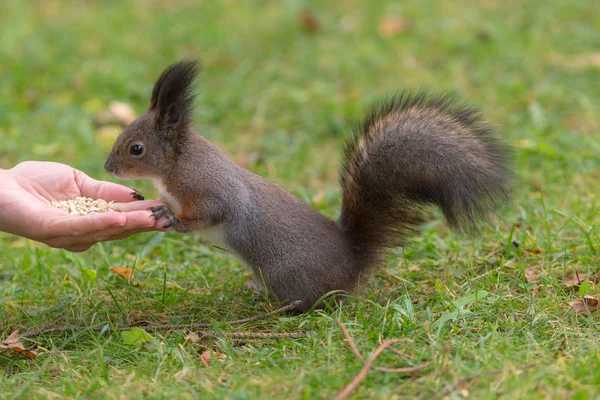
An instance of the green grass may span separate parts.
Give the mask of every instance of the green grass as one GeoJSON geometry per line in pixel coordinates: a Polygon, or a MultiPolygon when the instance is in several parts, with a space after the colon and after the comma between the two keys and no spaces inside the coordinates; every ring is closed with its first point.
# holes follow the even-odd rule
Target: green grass
{"type": "MultiPolygon", "coordinates": [[[[426,87],[454,92],[481,108],[515,148],[515,165],[519,175],[513,204],[475,239],[452,234],[437,213],[404,248],[395,250],[341,309],[275,318],[234,328],[223,321],[261,314],[275,306],[267,299],[243,289],[250,274],[242,264],[222,251],[198,244],[194,235],[148,233],[123,241],[96,245],[86,253],[72,254],[6,235],[0,236],[0,322],[2,338],[13,330],[43,327],[59,319],[59,324],[81,326],[160,322],[211,321],[217,330],[255,332],[311,331],[306,338],[278,340],[205,339],[198,343],[185,342],[183,331],[152,333],[152,340],[139,346],[127,346],[118,333],[75,333],[38,337],[27,343],[41,353],[35,361],[0,353],[0,393],[7,398],[331,398],[356,375],[362,366],[348,347],[334,318],[341,318],[365,356],[385,338],[412,338],[396,347],[415,358],[411,361],[387,352],[376,363],[396,367],[432,363],[420,376],[410,377],[372,371],[353,394],[357,398],[436,398],[453,385],[449,398],[564,398],[591,399],[600,396],[599,315],[575,315],[566,304],[577,296],[565,288],[564,277],[570,268],[595,277],[600,273],[600,242],[595,226],[599,220],[600,164],[600,67],[585,57],[599,53],[600,7],[593,2],[489,1],[358,2],[236,1],[195,2],[186,0],[74,2],[43,1],[3,2],[0,9],[0,169],[27,159],[66,162],[97,178],[113,180],[102,169],[109,148],[96,138],[95,113],[114,100],[129,102],[139,114],[146,110],[153,81],[166,65],[184,57],[200,57],[205,65],[195,114],[197,130],[254,171],[282,185],[331,217],[337,216],[340,196],[337,178],[344,138],[369,104],[402,88],[426,87]],[[398,15],[411,23],[411,29],[389,39],[377,33],[378,22],[386,15],[398,15]],[[134,265],[144,286],[127,283],[107,271],[112,265],[134,265]],[[297,14],[307,6],[320,20],[320,30],[312,35],[300,29],[297,14]],[[205,367],[198,355],[208,348],[227,355],[205,367]],[[535,268],[541,279],[532,283],[525,282],[524,268],[535,268]]],[[[149,196],[157,194],[147,181],[137,185],[149,196]]]]}

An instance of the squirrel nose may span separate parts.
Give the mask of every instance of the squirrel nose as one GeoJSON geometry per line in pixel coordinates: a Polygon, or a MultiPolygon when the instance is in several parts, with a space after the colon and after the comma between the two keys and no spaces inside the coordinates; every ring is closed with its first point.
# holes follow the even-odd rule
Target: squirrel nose
{"type": "Polygon", "coordinates": [[[114,169],[112,165],[111,158],[109,157],[106,161],[104,165],[104,168],[106,172],[110,173],[114,173],[114,169]]]}

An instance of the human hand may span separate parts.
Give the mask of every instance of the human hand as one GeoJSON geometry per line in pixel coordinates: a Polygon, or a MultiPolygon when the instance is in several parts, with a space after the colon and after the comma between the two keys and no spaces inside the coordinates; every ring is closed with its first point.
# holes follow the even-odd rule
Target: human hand
{"type": "Polygon", "coordinates": [[[52,247],[61,248],[76,252],[84,251],[98,242],[125,238],[136,233],[158,229],[167,219],[155,220],[147,208],[163,204],[157,201],[134,201],[131,189],[118,184],[94,180],[84,173],[69,166],[59,163],[30,161],[21,163],[9,170],[0,170],[0,230],[42,242],[52,247]],[[109,212],[86,215],[72,215],[50,206],[51,201],[58,201],[72,199],[79,196],[114,201],[120,212],[109,212]]]}

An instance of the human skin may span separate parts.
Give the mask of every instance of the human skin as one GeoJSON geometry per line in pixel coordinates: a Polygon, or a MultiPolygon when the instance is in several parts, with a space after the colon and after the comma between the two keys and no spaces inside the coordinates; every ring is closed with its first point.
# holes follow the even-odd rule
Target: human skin
{"type": "Polygon", "coordinates": [[[27,161],[7,170],[0,170],[0,231],[17,235],[44,243],[49,246],[76,252],[85,251],[97,242],[122,239],[134,234],[147,231],[159,230],[167,218],[156,221],[147,208],[163,204],[158,201],[136,201],[131,194],[133,189],[114,183],[95,180],[84,173],[65,164],[50,162],[27,161]],[[71,199],[79,196],[114,201],[120,212],[109,212],[86,215],[72,215],[50,206],[50,202],[71,199]]]}

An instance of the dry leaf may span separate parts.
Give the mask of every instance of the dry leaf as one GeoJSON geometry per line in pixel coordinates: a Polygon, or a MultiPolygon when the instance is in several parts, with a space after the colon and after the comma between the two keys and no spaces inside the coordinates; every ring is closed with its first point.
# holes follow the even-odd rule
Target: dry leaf
{"type": "Polygon", "coordinates": [[[592,296],[589,295],[586,295],[582,296],[582,298],[583,302],[589,307],[594,307],[597,309],[598,309],[599,301],[598,299],[592,296]]]}
{"type": "Polygon", "coordinates": [[[215,358],[218,360],[223,360],[227,357],[226,354],[221,353],[217,352],[213,352],[210,350],[205,350],[200,356],[200,358],[203,364],[207,367],[209,366],[212,359],[215,358]]]}
{"type": "Polygon", "coordinates": [[[531,283],[536,281],[539,279],[539,275],[537,273],[533,268],[527,268],[524,270],[525,278],[527,283],[531,283]]]}
{"type": "Polygon", "coordinates": [[[398,34],[406,31],[410,28],[410,24],[405,20],[399,17],[392,16],[388,16],[383,18],[378,25],[378,30],[379,34],[383,37],[392,37],[398,34]]]}
{"type": "Polygon", "coordinates": [[[115,101],[110,103],[108,108],[109,112],[117,118],[122,124],[127,125],[131,124],[136,118],[135,113],[133,109],[129,104],[122,102],[115,101]]]}
{"type": "Polygon", "coordinates": [[[411,264],[408,268],[409,272],[420,272],[421,270],[421,268],[417,265],[415,265],[411,264]]]}
{"type": "Polygon", "coordinates": [[[312,201],[314,203],[319,203],[324,199],[325,195],[324,191],[320,190],[318,193],[313,196],[312,201]]]}
{"type": "Polygon", "coordinates": [[[191,332],[184,336],[184,341],[189,341],[193,343],[196,343],[200,341],[200,338],[198,334],[194,332],[191,332]]]}
{"type": "Polygon", "coordinates": [[[316,33],[319,29],[319,22],[314,13],[308,10],[306,10],[298,14],[299,20],[299,24],[302,30],[305,32],[312,34],[316,33]]]}
{"type": "Polygon", "coordinates": [[[124,279],[128,281],[129,282],[131,282],[133,278],[133,272],[132,268],[128,268],[119,266],[114,266],[109,268],[110,271],[124,279]]]}
{"type": "Polygon", "coordinates": [[[595,277],[591,278],[587,275],[582,273],[577,273],[577,271],[569,270],[565,276],[565,287],[568,289],[577,289],[584,281],[588,280],[593,283],[600,283],[600,277],[595,277]]]}
{"type": "Polygon", "coordinates": [[[579,285],[589,277],[585,274],[577,273],[577,271],[571,270],[570,270],[566,273],[565,280],[565,285],[570,286],[579,285]]]}
{"type": "Polygon", "coordinates": [[[200,356],[200,358],[203,364],[207,367],[209,367],[210,362],[211,358],[211,351],[209,350],[205,350],[200,356]]]}
{"type": "Polygon", "coordinates": [[[525,248],[521,251],[526,254],[540,254],[542,253],[541,249],[537,248],[525,248]]]}
{"type": "Polygon", "coordinates": [[[100,112],[95,116],[95,120],[98,125],[106,125],[118,123],[122,125],[128,125],[132,123],[136,118],[135,113],[132,108],[129,104],[122,102],[114,101],[109,104],[107,109],[100,112]]]}
{"type": "Polygon", "coordinates": [[[587,295],[582,296],[582,298],[568,303],[572,309],[575,313],[587,315],[593,312],[600,310],[599,300],[595,297],[587,295]]]}
{"type": "Polygon", "coordinates": [[[26,349],[20,340],[19,336],[19,332],[20,331],[16,330],[7,338],[0,344],[0,349],[13,352],[20,353],[30,358],[35,359],[38,354],[34,351],[26,349]]]}

